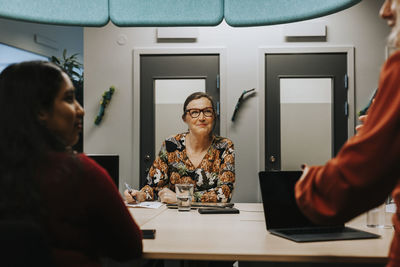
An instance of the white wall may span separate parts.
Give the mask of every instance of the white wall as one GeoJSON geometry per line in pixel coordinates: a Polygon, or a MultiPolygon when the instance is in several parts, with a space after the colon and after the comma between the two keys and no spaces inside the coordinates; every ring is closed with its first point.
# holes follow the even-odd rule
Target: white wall
{"type": "Polygon", "coordinates": [[[48,57],[53,56],[61,57],[64,49],[67,49],[67,56],[78,53],[78,60],[83,63],[83,28],[75,26],[59,26],[33,23],[4,19],[0,19],[0,43],[6,44],[12,46],[36,53],[48,57]],[[50,46],[37,43],[34,38],[35,34],[45,39],[50,46]]]}
{"type": "Polygon", "coordinates": [[[138,121],[133,121],[133,62],[132,57],[134,48],[190,48],[225,47],[226,55],[226,62],[222,62],[226,70],[226,78],[222,81],[226,95],[226,105],[221,107],[226,124],[226,136],[234,140],[236,151],[236,188],[233,201],[238,202],[252,202],[260,200],[258,184],[258,173],[261,159],[258,152],[260,148],[258,132],[263,125],[258,122],[258,95],[245,102],[235,124],[231,123],[230,118],[237,100],[244,89],[256,88],[263,91],[259,87],[259,67],[258,48],[270,46],[283,46],[287,47],[308,46],[355,46],[355,77],[349,77],[355,80],[356,105],[352,107],[356,112],[366,103],[370,94],[377,85],[380,68],[385,56],[385,39],[389,31],[384,21],[377,17],[382,0],[365,0],[350,9],[318,19],[327,25],[327,41],[317,42],[286,42],[282,33],[282,25],[244,28],[233,28],[224,23],[216,27],[199,27],[199,37],[195,43],[157,43],[156,28],[119,28],[110,23],[102,28],[84,28],[85,97],[86,118],[85,122],[84,143],[86,153],[115,153],[120,155],[120,182],[126,181],[138,187],[138,169],[132,167],[135,161],[137,166],[139,147],[133,147],[133,127],[139,127],[138,121]],[[102,124],[95,127],[92,122],[98,111],[101,95],[111,85],[115,85],[117,89],[107,110],[102,124]],[[125,44],[119,45],[117,40],[125,40],[125,44]]]}

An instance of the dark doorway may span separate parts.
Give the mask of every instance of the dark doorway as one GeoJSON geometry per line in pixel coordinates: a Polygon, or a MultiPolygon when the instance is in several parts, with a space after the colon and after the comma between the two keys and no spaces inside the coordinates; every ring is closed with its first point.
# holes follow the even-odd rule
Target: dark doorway
{"type": "Polygon", "coordinates": [[[183,131],[181,123],[181,119],[183,102],[187,95],[194,91],[204,91],[212,96],[217,106],[218,119],[217,117],[215,132],[219,134],[219,102],[219,54],[188,54],[184,55],[141,55],[140,58],[140,185],[143,186],[146,182],[145,178],[161,144],[159,140],[168,137],[162,135],[169,134],[176,134],[183,131]],[[166,131],[167,127],[171,132],[166,131]]]}
{"type": "Polygon", "coordinates": [[[308,152],[322,162],[324,157],[328,159],[337,153],[348,137],[348,128],[347,124],[348,116],[347,91],[347,53],[299,53],[297,54],[265,54],[265,100],[266,106],[265,113],[265,165],[266,170],[288,170],[295,167],[283,164],[287,158],[296,157],[295,153],[300,153],[299,158],[304,153],[308,152]],[[301,114],[309,116],[309,120],[305,119],[303,123],[299,123],[301,114]],[[324,156],[317,156],[324,149],[324,156]],[[330,138],[326,143],[322,138],[326,137],[330,138]],[[324,148],[319,147],[320,143],[325,143],[324,148]],[[292,135],[283,132],[291,131],[292,135]],[[325,85],[315,85],[320,83],[325,85]]]}

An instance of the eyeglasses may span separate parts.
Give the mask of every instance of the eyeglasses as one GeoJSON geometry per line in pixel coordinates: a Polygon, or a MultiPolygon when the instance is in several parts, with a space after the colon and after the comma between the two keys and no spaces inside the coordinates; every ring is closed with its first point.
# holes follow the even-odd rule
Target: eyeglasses
{"type": "Polygon", "coordinates": [[[212,117],[214,116],[214,112],[213,108],[209,107],[202,109],[187,109],[186,111],[191,117],[192,118],[196,118],[200,116],[200,113],[204,113],[202,114],[206,117],[212,117]]]}

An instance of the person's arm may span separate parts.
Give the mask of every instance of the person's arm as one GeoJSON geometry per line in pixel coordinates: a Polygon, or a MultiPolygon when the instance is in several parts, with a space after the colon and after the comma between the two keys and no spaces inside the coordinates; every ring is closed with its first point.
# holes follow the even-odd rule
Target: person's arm
{"type": "Polygon", "coordinates": [[[165,140],[161,147],[159,154],[153,163],[151,167],[147,176],[147,184],[139,191],[145,194],[145,200],[150,201],[157,199],[158,193],[160,191],[164,188],[168,186],[169,182],[168,169],[168,157],[165,140]]]}
{"type": "Polygon", "coordinates": [[[87,200],[88,221],[90,229],[90,233],[95,242],[97,249],[102,257],[108,257],[120,261],[124,261],[140,257],[142,254],[142,236],[141,231],[129,212],[124,203],[118,190],[107,172],[95,162],[82,154],[81,159],[84,172],[81,184],[81,190],[86,190],[87,200]]]}
{"type": "Polygon", "coordinates": [[[400,172],[400,53],[396,53],[395,58],[391,57],[382,72],[376,100],[371,107],[364,125],[357,135],[352,138],[345,144],[336,157],[329,161],[325,166],[315,167],[310,167],[308,171],[296,185],[295,190],[296,201],[304,214],[314,221],[320,223],[327,223],[344,222],[384,202],[398,181],[400,172]]]}
{"type": "Polygon", "coordinates": [[[230,202],[234,188],[235,178],[235,158],[234,145],[230,140],[226,139],[227,141],[227,146],[222,154],[220,166],[218,174],[216,178],[217,180],[217,186],[211,189],[202,191],[198,191],[194,193],[195,201],[200,202],[230,202]]]}

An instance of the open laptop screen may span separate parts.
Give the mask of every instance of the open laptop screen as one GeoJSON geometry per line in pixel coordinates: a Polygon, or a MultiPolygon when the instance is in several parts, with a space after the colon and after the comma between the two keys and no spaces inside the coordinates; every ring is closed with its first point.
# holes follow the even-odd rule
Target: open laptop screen
{"type": "Polygon", "coordinates": [[[106,169],[109,174],[118,188],[119,186],[119,157],[118,155],[108,154],[88,154],[86,155],[96,161],[99,165],[106,169]]]}
{"type": "Polygon", "coordinates": [[[264,207],[264,212],[267,228],[270,233],[297,242],[307,242],[324,241],[357,239],[374,238],[378,238],[378,235],[344,226],[344,224],[326,226],[316,225],[306,218],[299,209],[295,201],[294,192],[295,184],[301,176],[302,172],[298,171],[271,171],[267,172],[260,172],[259,175],[264,207]]]}
{"type": "Polygon", "coordinates": [[[295,201],[294,194],[294,188],[295,184],[302,174],[302,171],[268,171],[266,172],[260,172],[259,176],[263,202],[265,218],[266,219],[267,229],[275,228],[291,228],[317,226],[304,216],[299,209],[295,201]]]}

